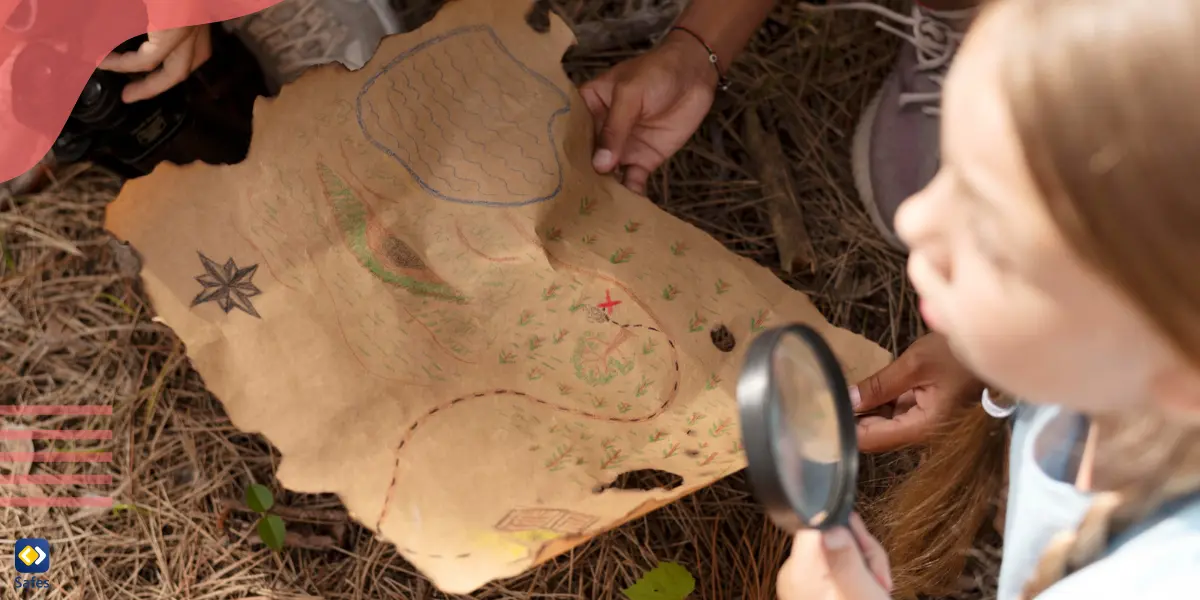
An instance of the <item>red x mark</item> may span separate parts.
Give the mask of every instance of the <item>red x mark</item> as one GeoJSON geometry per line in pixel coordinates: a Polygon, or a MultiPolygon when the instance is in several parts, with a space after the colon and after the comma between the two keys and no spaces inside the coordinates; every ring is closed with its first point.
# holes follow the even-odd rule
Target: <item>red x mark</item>
{"type": "Polygon", "coordinates": [[[612,300],[610,294],[609,290],[606,290],[605,301],[597,305],[600,308],[606,310],[609,315],[611,315],[614,307],[622,302],[612,300]]]}

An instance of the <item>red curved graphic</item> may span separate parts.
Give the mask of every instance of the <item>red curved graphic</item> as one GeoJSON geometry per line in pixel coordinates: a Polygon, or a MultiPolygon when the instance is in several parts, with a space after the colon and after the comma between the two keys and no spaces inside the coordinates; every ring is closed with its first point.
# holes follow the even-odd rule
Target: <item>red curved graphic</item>
{"type": "Polygon", "coordinates": [[[281,0],[0,0],[0,182],[11,180],[32,168],[47,152],[63,128],[88,79],[106,55],[122,42],[145,33],[234,19],[268,8],[281,0]]]}

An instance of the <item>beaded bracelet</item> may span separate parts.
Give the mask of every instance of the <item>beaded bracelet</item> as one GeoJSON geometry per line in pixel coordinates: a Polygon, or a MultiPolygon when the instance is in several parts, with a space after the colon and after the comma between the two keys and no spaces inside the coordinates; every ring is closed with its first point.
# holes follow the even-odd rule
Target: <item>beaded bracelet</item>
{"type": "Polygon", "coordinates": [[[719,58],[713,49],[706,43],[702,37],[690,29],[682,26],[674,26],[668,31],[673,31],[677,30],[688,34],[699,42],[708,53],[709,62],[712,64],[718,75],[718,89],[725,91],[730,87],[731,82],[723,75],[720,67],[719,58]]]}

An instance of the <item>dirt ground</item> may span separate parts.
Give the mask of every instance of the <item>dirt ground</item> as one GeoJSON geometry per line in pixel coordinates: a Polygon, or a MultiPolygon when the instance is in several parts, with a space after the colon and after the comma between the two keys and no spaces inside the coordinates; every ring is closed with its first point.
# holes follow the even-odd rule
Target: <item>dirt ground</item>
{"type": "MultiPolygon", "coordinates": [[[[114,440],[86,443],[112,449],[115,509],[0,509],[0,538],[47,537],[55,542],[50,598],[161,599],[325,598],[331,600],[444,598],[387,544],[349,520],[335,497],[282,493],[273,476],[278,456],[264,440],[235,430],[188,361],[183,347],[166,326],[156,323],[133,270],[111,251],[102,223],[104,207],[119,190],[120,180],[86,164],[59,167],[52,185],[38,194],[0,199],[0,404],[113,404],[113,417],[71,418],[70,427],[112,428],[114,440]],[[270,552],[253,533],[253,515],[241,505],[242,492],[252,480],[272,486],[293,533],[283,553],[270,552]]],[[[784,2],[732,69],[733,83],[688,146],[651,178],[650,195],[663,209],[706,230],[732,250],[775,269],[785,281],[810,294],[829,319],[899,351],[923,331],[902,271],[903,259],[878,239],[854,192],[849,161],[850,142],[857,118],[891,64],[899,39],[874,27],[872,15],[851,10],[816,17],[784,2]],[[782,272],[757,165],[747,150],[747,115],[753,112],[765,126],[765,135],[778,140],[813,250],[811,264],[790,275],[782,272]]],[[[517,578],[491,584],[473,599],[609,599],[662,560],[683,564],[696,578],[698,600],[773,600],[775,574],[787,553],[787,539],[766,519],[739,473],[680,501],[619,528],[517,578]]],[[[555,6],[578,29],[582,45],[564,64],[577,83],[648,46],[634,37],[661,30],[678,8],[669,2],[563,0],[555,6]]],[[[901,455],[867,458],[862,485],[866,502],[891,483],[909,459],[901,455]]],[[[969,577],[988,589],[996,552],[981,552],[983,568],[969,577]]],[[[405,25],[415,27],[433,8],[409,6],[405,25]]],[[[39,464],[39,473],[71,473],[71,464],[39,464]]],[[[977,588],[961,598],[987,597],[977,588]]]]}

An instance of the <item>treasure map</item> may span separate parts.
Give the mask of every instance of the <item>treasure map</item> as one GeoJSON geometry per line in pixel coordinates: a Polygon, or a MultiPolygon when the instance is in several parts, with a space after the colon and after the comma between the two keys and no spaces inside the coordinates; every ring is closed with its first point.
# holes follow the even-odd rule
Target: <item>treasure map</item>
{"type": "Polygon", "coordinates": [[[591,538],[745,467],[734,390],[744,350],[757,332],[789,322],[807,322],[826,336],[854,381],[886,363],[890,355],[871,341],[829,325],[804,294],[591,167],[593,120],[560,63],[575,36],[554,14],[543,34],[526,23],[529,0],[453,0],[421,30],[386,38],[369,64],[354,72],[336,64],[312,69],[272,99],[258,99],[250,154],[240,165],[161,164],[151,175],[128,181],[106,213],[106,227],[142,255],[142,281],[158,315],[185,342],[190,360],[239,429],[263,435],[281,453],[278,482],[297,493],[337,493],[355,520],[369,527],[446,593],[470,593],[494,579],[514,576],[591,538]],[[675,489],[625,490],[607,487],[619,474],[642,469],[668,470],[684,479],[675,489]]]}

